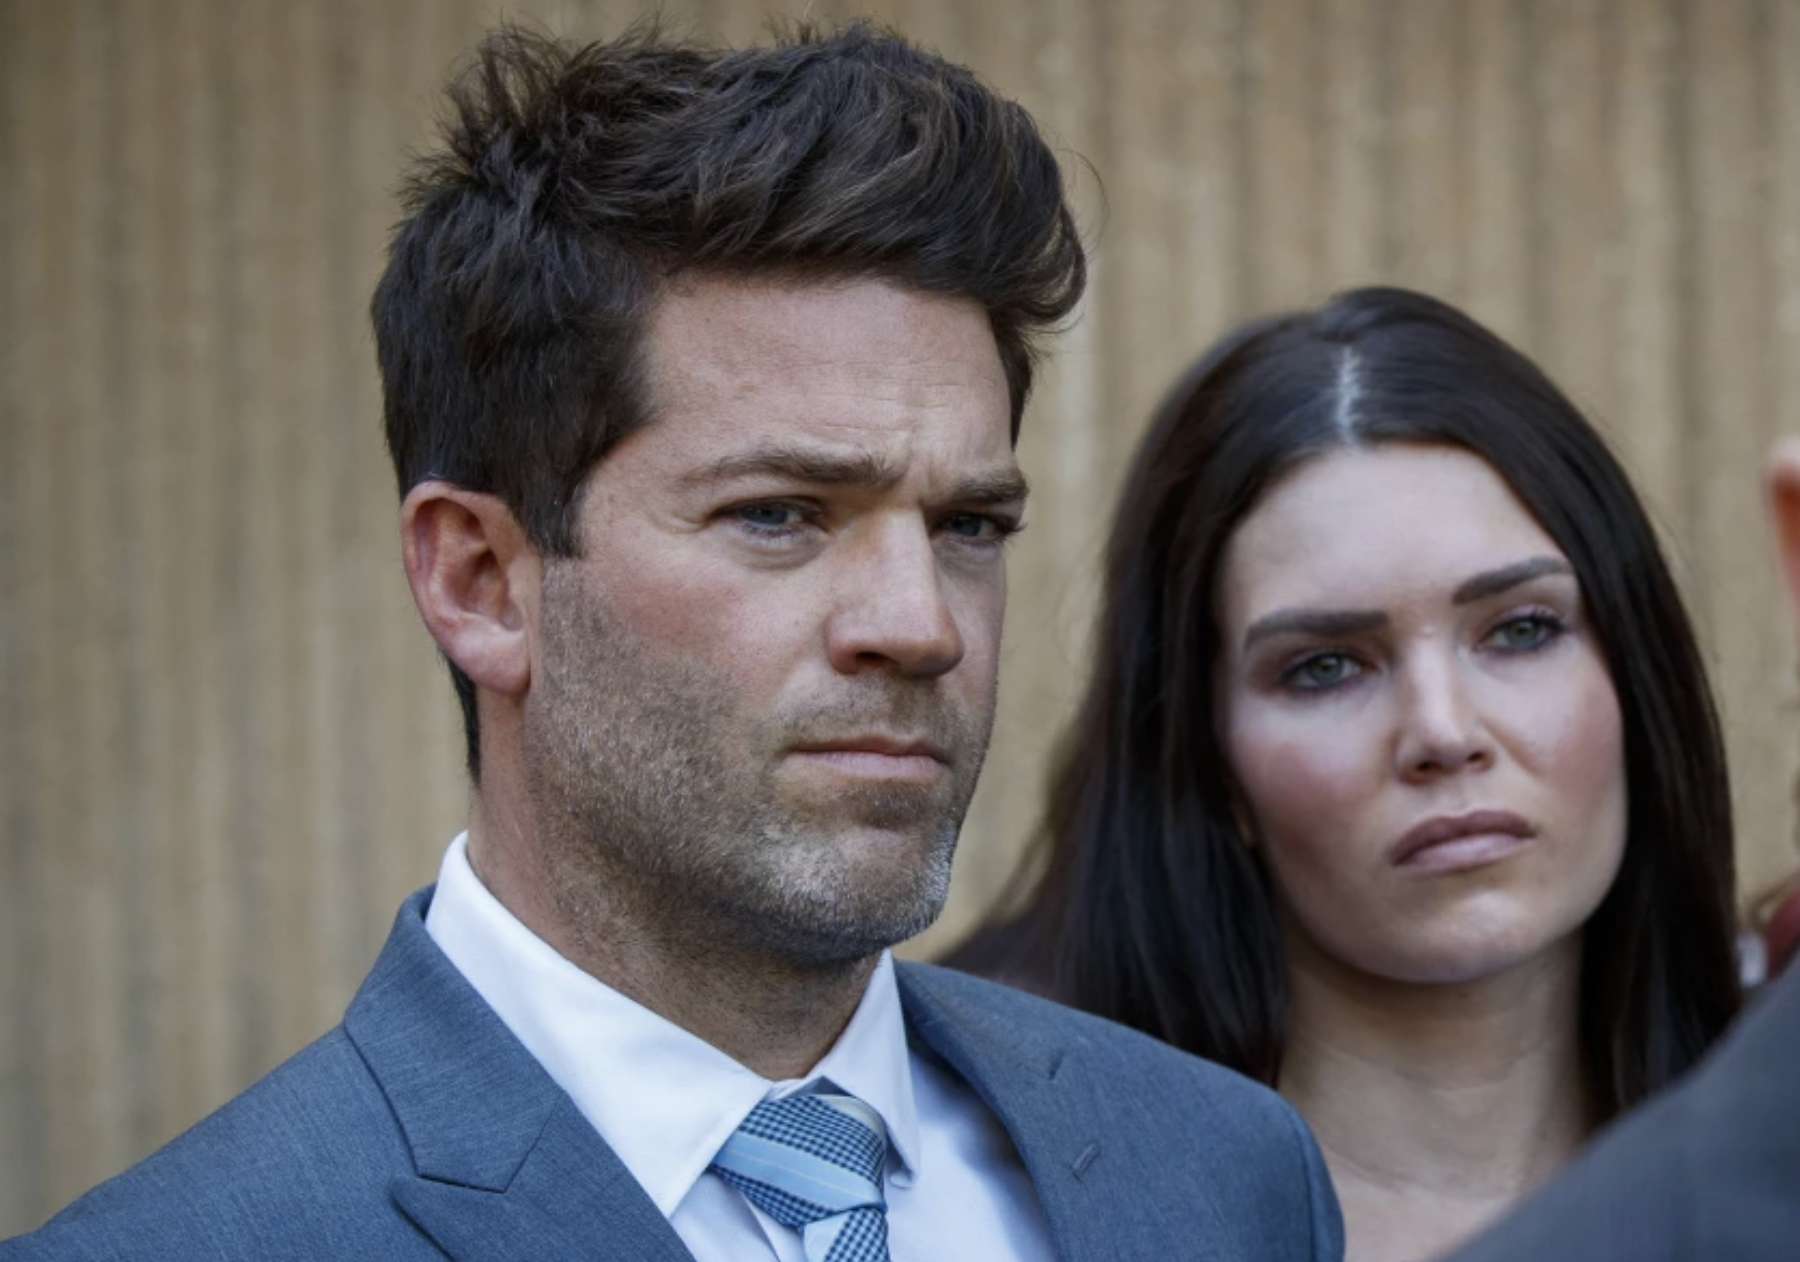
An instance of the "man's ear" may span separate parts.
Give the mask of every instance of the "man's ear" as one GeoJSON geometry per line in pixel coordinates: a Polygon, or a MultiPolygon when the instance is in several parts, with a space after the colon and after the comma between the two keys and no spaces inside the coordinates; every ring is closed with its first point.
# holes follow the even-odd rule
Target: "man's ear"
{"type": "Polygon", "coordinates": [[[1800,632],[1800,439],[1786,439],[1776,445],[1770,454],[1766,481],[1780,569],[1794,613],[1796,630],[1800,632]]]}
{"type": "Polygon", "coordinates": [[[443,653],[478,686],[503,695],[522,695],[530,680],[529,628],[535,616],[541,573],[541,561],[514,515],[499,498],[438,481],[427,481],[414,486],[403,502],[401,516],[402,559],[414,600],[427,629],[443,653]]]}

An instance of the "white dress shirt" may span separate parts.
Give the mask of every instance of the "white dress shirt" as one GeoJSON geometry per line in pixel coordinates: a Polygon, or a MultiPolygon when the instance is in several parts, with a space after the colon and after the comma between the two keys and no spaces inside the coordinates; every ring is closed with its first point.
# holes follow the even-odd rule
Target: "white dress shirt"
{"type": "Polygon", "coordinates": [[[998,1121],[962,1079],[909,1050],[891,957],[884,951],[855,1014],[835,1045],[806,1078],[773,1083],[576,967],[526,928],[480,883],[466,857],[466,833],[450,844],[426,918],[426,929],[455,966],[587,1118],[649,1195],[699,1262],[740,1262],[756,1258],[805,1262],[798,1231],[777,1224],[707,1169],[715,1153],[759,1101],[789,1094],[821,1079],[865,1102],[882,1116],[890,1139],[885,1184],[892,1262],[990,1262],[1054,1258],[1042,1210],[1016,1149],[998,1121]]]}

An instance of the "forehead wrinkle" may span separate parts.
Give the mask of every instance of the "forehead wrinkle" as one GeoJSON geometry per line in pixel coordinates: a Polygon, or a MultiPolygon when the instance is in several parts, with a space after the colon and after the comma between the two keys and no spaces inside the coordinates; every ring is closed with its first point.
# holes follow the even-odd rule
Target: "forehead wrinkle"
{"type": "MultiPolygon", "coordinates": [[[[755,339],[748,345],[740,335],[747,327],[765,325],[771,314],[779,315],[791,302],[814,293],[853,293],[859,286],[849,279],[818,281],[779,277],[734,278],[702,275],[670,287],[653,306],[646,324],[646,366],[657,394],[672,385],[689,401],[708,396],[726,401],[751,395],[790,376],[824,368],[826,379],[809,386],[815,394],[843,392],[874,401],[928,407],[937,405],[936,393],[978,383],[1007,388],[999,351],[972,363],[950,355],[956,369],[929,383],[905,380],[905,369],[921,365],[948,367],[941,345],[921,350],[903,332],[923,318],[905,304],[893,314],[900,326],[892,338],[876,343],[829,326],[821,336],[790,340],[755,339]],[[697,340],[708,348],[700,364],[687,362],[676,344],[697,340]],[[703,297],[710,288],[729,300],[716,308],[697,307],[683,300],[703,297]]],[[[910,292],[903,286],[881,281],[879,287],[900,298],[910,292]]],[[[958,298],[955,302],[985,316],[974,300],[958,298]]]]}
{"type": "Polygon", "coordinates": [[[899,484],[905,476],[905,464],[870,450],[838,451],[797,443],[772,443],[727,455],[702,469],[683,476],[683,483],[695,484],[762,475],[785,477],[816,484],[857,486],[884,492],[899,484]]]}
{"type": "MultiPolygon", "coordinates": [[[[848,486],[878,492],[888,492],[906,480],[908,465],[871,451],[835,452],[799,444],[774,444],[728,455],[703,468],[682,476],[683,485],[698,486],[745,477],[768,476],[827,486],[848,486]]],[[[958,480],[939,497],[945,502],[962,505],[1023,504],[1029,495],[1029,486],[1022,472],[1013,467],[972,475],[958,480]]]]}
{"type": "Polygon", "coordinates": [[[777,364],[764,359],[736,368],[727,363],[651,363],[644,398],[648,423],[686,412],[710,424],[726,424],[743,409],[761,407],[765,396],[781,403],[797,425],[821,433],[840,431],[850,443],[905,442],[927,418],[967,406],[967,387],[981,387],[980,374],[945,373],[931,382],[906,381],[893,360],[879,361],[882,370],[856,377],[857,365],[848,359],[817,355],[803,360],[799,357],[777,364]],[[790,392],[790,378],[804,382],[804,392],[797,400],[790,392]],[[808,379],[809,367],[824,369],[817,380],[808,379]]]}

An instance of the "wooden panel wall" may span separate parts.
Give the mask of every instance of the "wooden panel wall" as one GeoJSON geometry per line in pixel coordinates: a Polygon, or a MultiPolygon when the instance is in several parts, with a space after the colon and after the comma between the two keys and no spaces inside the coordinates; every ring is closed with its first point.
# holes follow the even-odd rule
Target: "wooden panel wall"
{"type": "MultiPolygon", "coordinates": [[[[492,15],[490,5],[442,0],[0,0],[0,1236],[21,1228],[165,1139],[332,1023],[377,948],[397,899],[429,878],[464,806],[455,712],[400,576],[364,309],[394,212],[388,191],[403,149],[424,140],[443,70],[492,15]]],[[[1098,247],[1093,294],[1035,402],[1023,454],[1038,493],[1017,563],[1002,720],[939,943],[962,929],[1002,884],[1037,810],[1043,754],[1081,679],[1097,549],[1120,470],[1153,401],[1187,359],[1235,318],[1376,279],[1417,285],[1461,302],[1539,357],[1605,425],[1655,506],[1704,629],[1729,721],[1749,890],[1795,862],[1789,789],[1797,753],[1792,659],[1755,496],[1760,455],[1775,434],[1800,430],[1800,2],[1764,0],[890,0],[871,10],[982,72],[1031,108],[1071,154],[1098,247]]],[[[537,2],[507,6],[573,32],[617,31],[633,6],[537,2]]],[[[668,9],[733,40],[756,37],[764,5],[720,0],[668,9]]]]}

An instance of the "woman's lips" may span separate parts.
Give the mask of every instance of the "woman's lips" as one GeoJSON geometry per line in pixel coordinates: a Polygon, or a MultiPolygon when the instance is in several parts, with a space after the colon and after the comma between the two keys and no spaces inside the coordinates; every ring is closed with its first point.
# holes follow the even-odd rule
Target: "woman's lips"
{"type": "Polygon", "coordinates": [[[1478,810],[1454,816],[1433,817],[1409,829],[1389,851],[1392,865],[1416,871],[1435,872],[1463,870],[1497,862],[1528,846],[1536,831],[1523,817],[1508,811],[1478,810]]]}

